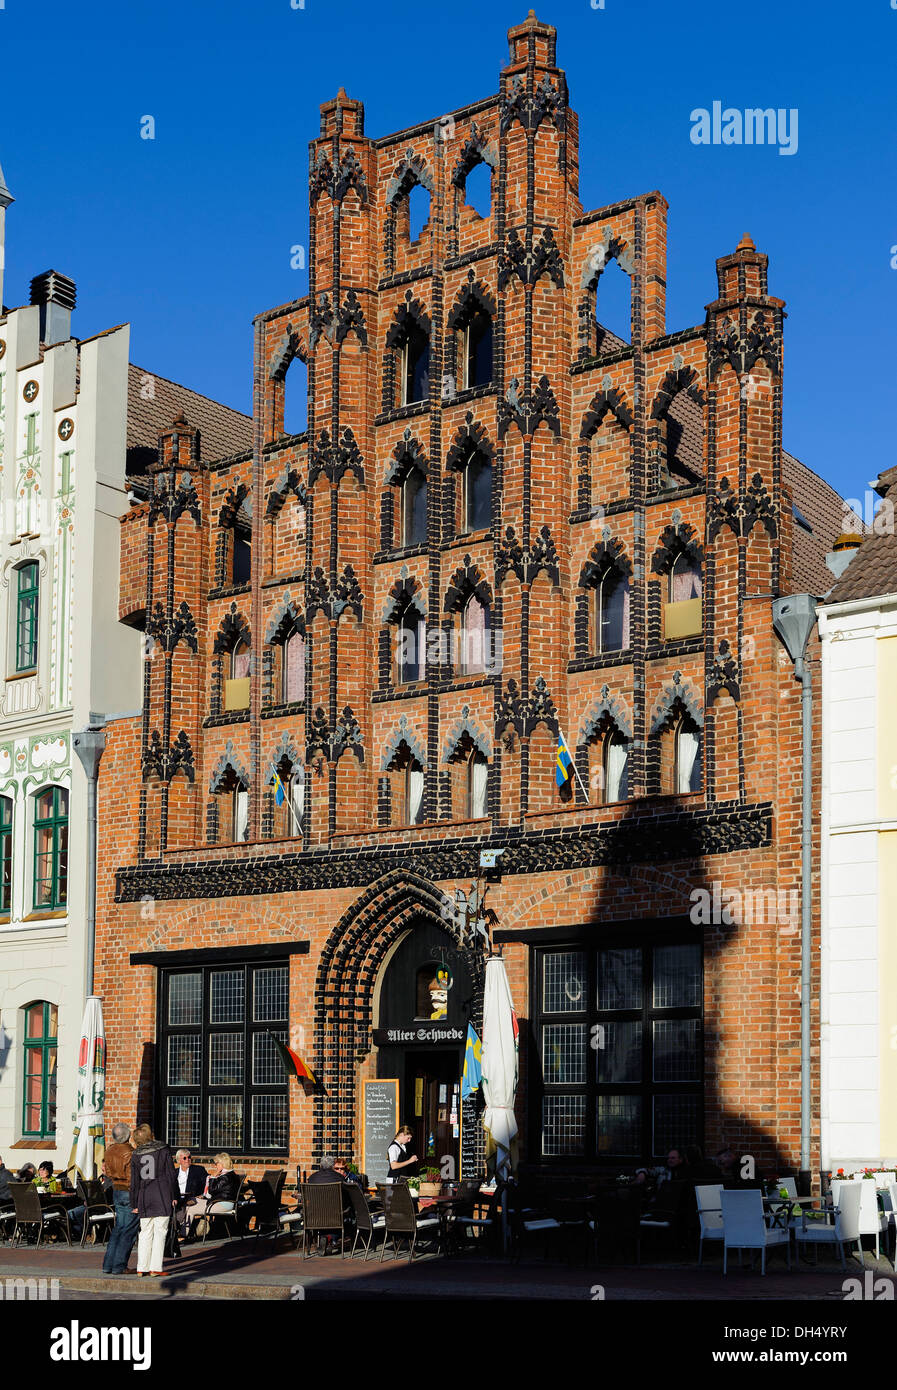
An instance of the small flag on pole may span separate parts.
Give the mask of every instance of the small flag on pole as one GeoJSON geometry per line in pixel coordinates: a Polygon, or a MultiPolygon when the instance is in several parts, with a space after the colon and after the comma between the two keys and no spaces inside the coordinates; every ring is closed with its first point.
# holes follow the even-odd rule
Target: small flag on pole
{"type": "Polygon", "coordinates": [[[268,1029],[268,1035],[272,1040],[288,1076],[294,1076],[307,1091],[313,1094],[327,1095],[326,1089],[316,1075],[296,1053],[272,1033],[268,1029]]]}
{"type": "Polygon", "coordinates": [[[472,1096],[480,1086],[482,1075],[481,1069],[482,1047],[481,1041],[471,1024],[468,1025],[461,1089],[462,1100],[472,1096]]]}
{"type": "Polygon", "coordinates": [[[558,788],[563,787],[570,778],[574,769],[573,761],[563,736],[559,732],[556,763],[556,780],[558,788]]]}
{"type": "Polygon", "coordinates": [[[275,766],[273,769],[273,781],[275,789],[275,802],[278,807],[282,806],[286,798],[286,792],[282,781],[275,766]]]}

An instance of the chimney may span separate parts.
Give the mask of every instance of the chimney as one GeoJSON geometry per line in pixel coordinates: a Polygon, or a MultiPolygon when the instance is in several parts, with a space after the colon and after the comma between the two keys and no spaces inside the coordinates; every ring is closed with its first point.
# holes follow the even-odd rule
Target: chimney
{"type": "Polygon", "coordinates": [[[863,537],[855,533],[841,533],[834,543],[833,550],[825,556],[825,562],[827,567],[837,580],[842,575],[854,557],[856,552],[862,544],[863,537]]]}
{"type": "Polygon", "coordinates": [[[49,270],[31,280],[31,304],[40,306],[40,340],[47,347],[67,341],[71,336],[71,316],[76,300],[76,287],[72,280],[56,271],[49,270]]]}
{"type": "Polygon", "coordinates": [[[5,183],[2,168],[0,166],[0,314],[3,310],[3,287],[5,252],[5,215],[6,209],[14,200],[5,183]]]}

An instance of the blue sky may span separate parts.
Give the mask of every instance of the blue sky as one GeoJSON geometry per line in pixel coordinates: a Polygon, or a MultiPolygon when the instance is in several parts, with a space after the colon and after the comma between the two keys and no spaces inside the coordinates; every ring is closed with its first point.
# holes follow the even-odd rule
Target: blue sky
{"type": "MultiPolygon", "coordinates": [[[[250,409],[252,314],[307,292],[307,273],[290,267],[290,247],[307,241],[307,142],[318,131],[318,106],[342,86],[365,102],[367,134],[382,135],[494,92],[507,57],[506,29],[526,17],[527,3],[365,4],[358,0],[308,0],[294,11],[289,0],[164,0],[124,7],[120,0],[0,0],[0,161],[16,201],[7,216],[6,302],[27,303],[29,279],[50,266],[73,276],[79,288],[74,332],[83,337],[123,320],[132,322],[132,360],[241,409],[250,409]],[[155,140],[140,139],[140,117],[155,118],[155,140]]],[[[888,0],[844,4],[755,0],[749,8],[699,0],[684,5],[648,0],[548,0],[536,12],[558,27],[558,53],[580,121],[582,202],[589,209],[658,187],[669,201],[667,328],[699,323],[716,291],[714,259],[731,251],[746,230],[770,258],[769,291],[786,300],[785,445],[847,495],[861,496],[868,480],[895,461],[892,447],[897,271],[889,265],[897,234],[897,182],[895,178],[897,12],[888,0]],[[690,113],[717,100],[727,107],[798,108],[798,153],[781,156],[774,147],[692,145],[690,113]]]]}

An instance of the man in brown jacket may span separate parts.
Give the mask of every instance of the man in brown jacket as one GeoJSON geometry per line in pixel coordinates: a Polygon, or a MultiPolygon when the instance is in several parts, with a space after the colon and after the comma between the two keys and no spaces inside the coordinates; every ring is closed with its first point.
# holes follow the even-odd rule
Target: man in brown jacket
{"type": "Polygon", "coordinates": [[[122,1274],[127,1272],[128,1261],[139,1229],[139,1218],[132,1212],[130,1196],[130,1167],[133,1153],[130,1128],[121,1122],[112,1127],[113,1143],[108,1146],[105,1152],[105,1166],[106,1174],[113,1184],[112,1200],[115,1213],[115,1223],[104,1254],[103,1272],[107,1274],[122,1274]]]}

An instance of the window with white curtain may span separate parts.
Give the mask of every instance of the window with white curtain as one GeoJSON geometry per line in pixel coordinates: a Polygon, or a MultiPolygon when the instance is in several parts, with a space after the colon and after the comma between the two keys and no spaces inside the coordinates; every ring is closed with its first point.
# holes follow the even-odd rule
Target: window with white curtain
{"type": "Polygon", "coordinates": [[[672,603],[702,597],[702,575],[700,563],[682,550],[675,557],[670,573],[669,599],[672,603]]]}
{"type": "Polygon", "coordinates": [[[484,818],[488,813],[487,808],[488,774],[488,763],[483,753],[475,752],[471,755],[468,764],[468,819],[484,818]]]}
{"type": "Polygon", "coordinates": [[[482,604],[475,595],[471,595],[467,601],[461,615],[460,637],[460,674],[474,674],[486,671],[490,663],[490,614],[488,605],[482,604]]]}
{"type": "Polygon", "coordinates": [[[411,825],[423,823],[423,804],[424,776],[422,767],[417,762],[411,762],[406,770],[406,823],[411,825]]]}
{"type": "Polygon", "coordinates": [[[238,788],[233,792],[232,809],[232,839],[234,843],[240,843],[248,838],[248,828],[249,794],[247,789],[238,788]]]}
{"type": "Polygon", "coordinates": [[[675,787],[678,793],[698,792],[701,788],[701,731],[689,720],[683,719],[676,730],[675,787]]]}
{"type": "Polygon", "coordinates": [[[604,747],[604,773],[605,803],[611,803],[627,799],[629,794],[628,787],[628,769],[629,743],[619,732],[613,732],[606,737],[604,747]]]}

